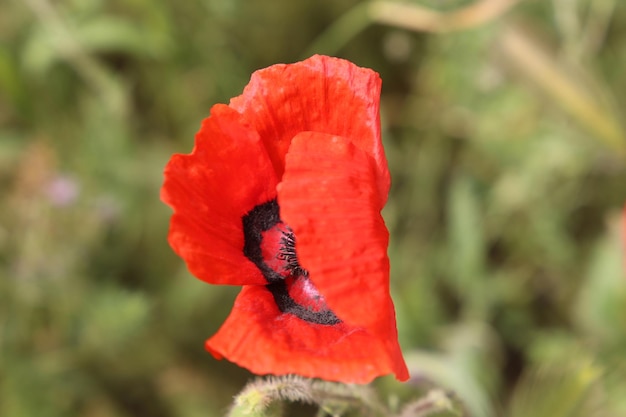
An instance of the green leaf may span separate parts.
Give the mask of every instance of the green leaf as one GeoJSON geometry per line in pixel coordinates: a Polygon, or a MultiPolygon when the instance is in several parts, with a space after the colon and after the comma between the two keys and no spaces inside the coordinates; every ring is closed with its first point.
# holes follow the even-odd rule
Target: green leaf
{"type": "Polygon", "coordinates": [[[452,276],[452,281],[456,287],[457,291],[467,297],[468,307],[468,313],[474,317],[483,318],[486,312],[487,306],[485,282],[485,239],[483,229],[483,223],[480,205],[474,188],[469,180],[463,177],[456,177],[450,192],[448,211],[449,224],[448,231],[450,272],[452,276]]]}
{"type": "MultiPolygon", "coordinates": [[[[529,371],[515,391],[510,408],[509,417],[580,417],[589,415],[586,407],[591,398],[590,394],[593,386],[598,380],[601,375],[602,371],[589,360],[564,360],[540,365],[529,371]]],[[[571,355],[565,355],[572,359],[571,355]]]]}
{"type": "Polygon", "coordinates": [[[413,378],[419,379],[423,378],[434,383],[438,387],[451,390],[456,394],[472,416],[490,417],[494,415],[490,397],[497,385],[495,374],[498,368],[499,349],[490,329],[479,323],[465,323],[445,329],[442,335],[443,353],[418,350],[413,351],[405,355],[408,367],[413,378]]]}
{"type": "Polygon", "coordinates": [[[154,58],[162,56],[168,52],[171,46],[169,38],[163,34],[127,19],[109,16],[100,16],[84,21],[75,30],[74,34],[85,50],[94,53],[111,52],[126,53],[132,56],[146,56],[154,58]]]}
{"type": "Polygon", "coordinates": [[[580,289],[578,302],[575,307],[574,317],[578,323],[590,336],[599,341],[609,342],[626,341],[626,282],[624,269],[622,247],[618,230],[615,230],[614,235],[606,237],[596,244],[586,276],[586,280],[580,289]]]}
{"type": "Polygon", "coordinates": [[[91,351],[105,352],[110,355],[117,353],[123,349],[142,329],[149,319],[150,307],[148,300],[141,294],[113,288],[100,289],[95,299],[90,300],[84,308],[82,315],[79,337],[82,346],[91,351]]]}
{"type": "Polygon", "coordinates": [[[49,71],[54,64],[62,59],[60,50],[55,43],[57,39],[43,26],[34,26],[31,30],[29,35],[21,52],[21,63],[26,73],[37,77],[41,77],[49,71]]]}

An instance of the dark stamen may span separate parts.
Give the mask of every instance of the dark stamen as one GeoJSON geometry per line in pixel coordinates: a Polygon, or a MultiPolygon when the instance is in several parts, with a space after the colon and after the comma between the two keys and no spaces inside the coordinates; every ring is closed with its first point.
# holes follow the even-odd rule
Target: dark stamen
{"type": "MultiPolygon", "coordinates": [[[[298,282],[298,280],[308,280],[308,272],[299,264],[295,246],[296,238],[292,230],[280,220],[279,207],[275,199],[255,207],[242,217],[244,240],[243,254],[257,266],[267,281],[266,287],[271,293],[279,310],[284,313],[288,313],[308,322],[323,325],[335,325],[342,322],[329,308],[315,309],[309,306],[299,304],[290,294],[287,280],[291,282],[298,282]],[[274,269],[264,260],[262,246],[264,233],[269,231],[279,226],[281,234],[276,259],[285,263],[280,266],[273,265],[278,270],[274,269]]],[[[312,295],[313,301],[319,301],[321,295],[312,295]]]]}
{"type": "Polygon", "coordinates": [[[312,323],[324,325],[335,325],[341,323],[341,321],[332,311],[328,309],[320,311],[314,311],[295,302],[288,292],[287,284],[283,281],[270,284],[266,286],[273,296],[277,306],[281,312],[292,314],[301,319],[312,323]]]}
{"type": "Polygon", "coordinates": [[[308,277],[308,271],[301,267],[298,260],[295,245],[295,236],[293,232],[289,227],[286,231],[282,231],[281,244],[277,258],[286,262],[285,269],[295,276],[301,276],[308,277]]]}
{"type": "Polygon", "coordinates": [[[248,213],[242,217],[244,237],[244,243],[243,254],[259,268],[268,282],[277,282],[282,280],[283,278],[280,274],[269,267],[263,259],[261,247],[262,237],[262,233],[269,230],[280,222],[279,213],[279,208],[276,199],[257,206],[248,213]]]}

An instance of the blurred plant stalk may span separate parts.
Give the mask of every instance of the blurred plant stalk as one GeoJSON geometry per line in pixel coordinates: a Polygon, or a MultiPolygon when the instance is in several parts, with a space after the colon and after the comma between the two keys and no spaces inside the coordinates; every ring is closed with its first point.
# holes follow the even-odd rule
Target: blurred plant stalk
{"type": "MultiPolygon", "coordinates": [[[[542,50],[541,46],[521,30],[517,23],[503,22],[495,43],[506,57],[511,66],[533,82],[561,108],[571,116],[596,138],[602,142],[622,159],[626,159],[626,132],[613,111],[602,103],[578,80],[571,77],[557,59],[542,50]]],[[[439,12],[423,6],[395,1],[378,0],[359,4],[337,21],[312,44],[307,53],[323,52],[330,53],[342,47],[352,38],[371,24],[382,24],[417,32],[440,33],[448,33],[480,27],[501,18],[522,0],[482,0],[449,12],[439,12]]],[[[598,44],[597,35],[592,44],[598,44]]]]}
{"type": "Polygon", "coordinates": [[[395,1],[377,0],[358,4],[339,19],[317,38],[306,52],[305,57],[322,50],[328,53],[340,48],[353,37],[370,25],[375,23],[388,25],[417,32],[426,32],[441,33],[473,28],[489,22],[503,15],[522,0],[482,0],[454,11],[445,13],[436,11],[423,6],[395,1]]]}
{"type": "Polygon", "coordinates": [[[596,137],[602,141],[622,158],[626,158],[626,134],[613,113],[596,100],[590,92],[585,89],[583,85],[568,75],[555,59],[546,53],[517,26],[511,24],[505,26],[497,42],[502,52],[510,61],[512,66],[535,83],[560,106],[596,137]]]}
{"type": "Polygon", "coordinates": [[[46,0],[26,0],[25,3],[49,33],[51,46],[57,49],[60,54],[82,79],[86,84],[90,86],[99,97],[111,115],[122,117],[126,112],[126,98],[121,86],[110,72],[93,57],[87,53],[53,4],[46,0]]]}
{"type": "Polygon", "coordinates": [[[439,12],[420,5],[404,3],[400,3],[396,1],[374,1],[369,4],[369,13],[374,22],[384,24],[415,31],[441,33],[469,29],[483,25],[500,17],[522,0],[482,0],[450,12],[439,12]]]}
{"type": "Polygon", "coordinates": [[[307,378],[293,375],[272,376],[253,380],[236,396],[227,417],[279,417],[285,415],[284,410],[287,404],[296,402],[318,406],[318,416],[326,415],[337,416],[351,415],[356,412],[360,415],[375,417],[379,416],[416,417],[421,417],[448,412],[452,415],[461,416],[461,404],[457,404],[448,393],[440,389],[431,389],[424,396],[405,404],[398,413],[380,400],[376,392],[369,385],[347,384],[307,378]]]}

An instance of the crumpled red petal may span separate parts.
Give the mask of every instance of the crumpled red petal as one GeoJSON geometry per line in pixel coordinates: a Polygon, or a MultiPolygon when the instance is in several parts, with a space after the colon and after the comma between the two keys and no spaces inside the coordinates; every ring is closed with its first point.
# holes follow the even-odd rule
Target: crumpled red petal
{"type": "Polygon", "coordinates": [[[191,273],[202,280],[216,284],[242,285],[247,284],[266,284],[265,280],[258,268],[243,255],[244,237],[243,233],[242,216],[257,205],[275,198],[277,182],[272,165],[258,133],[244,125],[239,114],[226,105],[216,105],[211,110],[211,115],[205,120],[196,136],[194,149],[190,155],[174,155],[166,167],[164,183],[160,198],[174,209],[168,239],[175,252],[185,260],[191,273]]]}
{"type": "Polygon", "coordinates": [[[366,152],[374,159],[378,173],[375,179],[381,195],[386,196],[389,188],[390,178],[380,136],[379,103],[381,80],[377,73],[369,69],[358,67],[347,60],[316,55],[306,60],[292,64],[275,65],[255,72],[241,95],[230,100],[230,106],[240,112],[245,120],[258,132],[264,142],[279,179],[284,171],[284,159],[293,137],[302,131],[313,131],[351,138],[356,146],[366,152]]]}
{"type": "Polygon", "coordinates": [[[224,357],[258,374],[294,374],[352,383],[367,383],[377,376],[393,373],[402,381],[409,378],[397,339],[394,308],[389,292],[388,234],[380,213],[389,192],[390,178],[380,136],[379,109],[380,79],[376,73],[336,58],[315,56],[299,63],[273,66],[256,72],[241,96],[232,99],[230,105],[215,105],[196,137],[196,144],[191,155],[175,155],[166,167],[162,199],[174,209],[169,236],[170,245],[185,261],[193,275],[210,283],[244,285],[230,315],[215,336],[207,341],[206,348],[219,358],[224,357]],[[282,220],[295,234],[297,260],[308,272],[290,287],[291,302],[301,309],[318,307],[330,315],[328,320],[311,319],[310,310],[296,310],[284,304],[275,282],[269,287],[259,268],[244,255],[243,217],[252,210],[277,198],[282,220]],[[312,294],[320,299],[320,305],[308,302],[312,294]]]}
{"type": "MultiPolygon", "coordinates": [[[[206,348],[218,359],[225,357],[256,374],[272,374],[276,375],[293,374],[349,383],[368,383],[376,377],[393,371],[397,366],[389,355],[385,343],[369,333],[367,329],[354,327],[344,323],[332,326],[308,323],[290,314],[284,314],[279,311],[270,292],[263,286],[245,286],[237,297],[233,310],[223,325],[215,335],[206,342],[206,348]]],[[[401,372],[402,380],[408,376],[401,372]]]]}
{"type": "Polygon", "coordinates": [[[384,357],[373,357],[372,361],[387,361],[392,364],[391,369],[401,381],[407,379],[408,374],[398,342],[394,309],[389,290],[388,232],[380,213],[386,198],[382,198],[374,184],[378,174],[374,159],[348,139],[314,132],[304,132],[295,137],[286,156],[286,166],[282,181],[278,186],[278,199],[282,219],[294,230],[299,263],[309,272],[309,278],[324,297],[328,306],[344,323],[363,329],[384,346],[384,357]]]}

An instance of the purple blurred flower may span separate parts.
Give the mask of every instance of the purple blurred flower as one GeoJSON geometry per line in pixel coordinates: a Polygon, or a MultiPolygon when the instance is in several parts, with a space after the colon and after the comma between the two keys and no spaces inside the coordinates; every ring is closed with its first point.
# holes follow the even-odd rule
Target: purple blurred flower
{"type": "Polygon", "coordinates": [[[76,201],[80,191],[80,188],[78,183],[73,177],[65,175],[58,175],[49,182],[46,187],[45,192],[52,205],[59,207],[64,207],[69,205],[76,201]]]}

